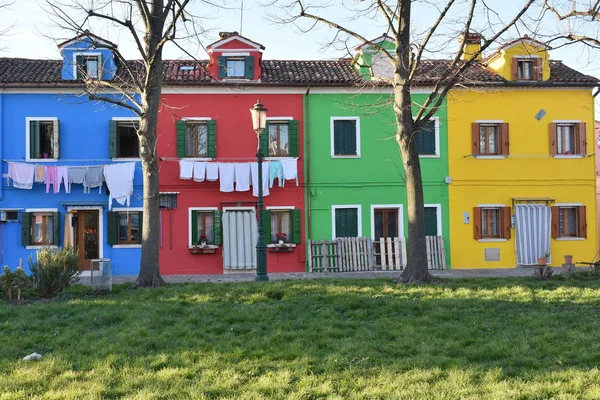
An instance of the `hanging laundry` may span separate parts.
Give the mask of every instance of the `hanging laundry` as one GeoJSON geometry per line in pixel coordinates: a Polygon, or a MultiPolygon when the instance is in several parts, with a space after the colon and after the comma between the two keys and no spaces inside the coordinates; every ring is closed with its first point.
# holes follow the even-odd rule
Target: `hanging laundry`
{"type": "Polygon", "coordinates": [[[73,183],[78,184],[82,184],[84,188],[84,192],[85,194],[87,189],[89,193],[89,187],[88,189],[86,183],[87,167],[85,166],[72,166],[68,168],[68,180],[67,193],[71,193],[71,186],[73,183]]]}
{"type": "Polygon", "coordinates": [[[121,205],[125,205],[129,206],[130,202],[130,198],[133,192],[133,182],[136,163],[134,162],[128,162],[126,163],[122,163],[107,165],[104,166],[104,175],[105,181],[110,192],[108,202],[110,211],[112,208],[112,201],[113,199],[121,205]]]}
{"type": "Polygon", "coordinates": [[[23,163],[16,163],[10,162],[8,166],[8,178],[13,180],[13,187],[21,189],[32,189],[34,180],[35,169],[34,165],[23,163]]]}
{"type": "Polygon", "coordinates": [[[234,165],[235,173],[236,191],[250,191],[250,182],[251,176],[250,163],[236,163],[234,165]]]}
{"type": "Polygon", "coordinates": [[[271,161],[270,163],[269,174],[269,187],[271,188],[273,187],[274,179],[277,178],[279,183],[279,187],[284,187],[283,171],[281,163],[279,160],[275,160],[277,161],[271,161]]]}
{"type": "MultiPolygon", "coordinates": [[[[263,196],[266,196],[270,194],[269,189],[269,174],[270,162],[263,162],[262,167],[262,178],[263,196]]],[[[253,192],[253,196],[258,197],[258,163],[255,162],[251,163],[251,168],[253,192]]]]}
{"type": "Polygon", "coordinates": [[[202,182],[205,180],[206,168],[206,162],[194,162],[193,165],[193,180],[197,182],[202,182]]]}
{"type": "Polygon", "coordinates": [[[235,173],[234,164],[228,163],[219,163],[220,188],[220,192],[234,192],[235,173]]]}
{"type": "Polygon", "coordinates": [[[192,179],[193,173],[193,166],[194,162],[189,160],[181,160],[179,161],[180,171],[180,179],[184,180],[188,180],[192,179]]]}
{"type": "Polygon", "coordinates": [[[64,183],[65,190],[68,194],[69,193],[68,188],[68,167],[66,166],[58,166],[57,169],[57,179],[58,185],[54,185],[54,193],[57,194],[61,191],[60,190],[61,183],[64,183]]]}
{"type": "Polygon", "coordinates": [[[84,193],[90,193],[90,189],[97,187],[99,188],[99,194],[103,193],[102,192],[102,185],[104,181],[103,169],[101,165],[96,166],[88,166],[85,179],[84,189],[84,193]]]}
{"type": "Polygon", "coordinates": [[[46,166],[44,165],[36,165],[35,168],[35,175],[34,182],[39,183],[45,183],[46,175],[46,166]]]}
{"type": "Polygon", "coordinates": [[[57,193],[58,177],[57,167],[55,166],[48,166],[46,169],[46,193],[49,193],[50,187],[51,184],[53,186],[53,190],[56,194],[57,193]]]}
{"type": "Polygon", "coordinates": [[[290,158],[292,159],[287,159],[281,160],[281,163],[283,171],[283,176],[285,180],[290,180],[295,179],[297,187],[298,185],[297,161],[295,158],[294,158],[290,158]]]}
{"type": "Polygon", "coordinates": [[[207,163],[206,166],[206,180],[209,181],[217,181],[219,178],[219,163],[207,163]]]}

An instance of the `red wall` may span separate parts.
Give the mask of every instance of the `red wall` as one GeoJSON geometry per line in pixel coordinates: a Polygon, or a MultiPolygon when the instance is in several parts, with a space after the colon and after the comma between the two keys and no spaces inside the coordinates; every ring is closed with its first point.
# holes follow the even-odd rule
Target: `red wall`
{"type": "Polygon", "coordinates": [[[161,274],[223,274],[222,247],[213,255],[193,255],[189,253],[189,207],[235,207],[237,202],[244,206],[255,206],[257,198],[252,195],[252,191],[224,193],[219,191],[219,182],[197,182],[179,179],[179,165],[176,160],[176,121],[184,117],[209,117],[216,120],[217,134],[217,158],[213,161],[256,161],[257,138],[253,131],[249,110],[259,98],[268,110],[268,117],[292,117],[299,122],[299,135],[298,186],[292,181],[286,181],[284,188],[278,187],[277,180],[264,200],[265,206],[293,206],[301,211],[303,241],[292,253],[268,253],[268,272],[299,272],[305,270],[304,181],[303,158],[303,107],[301,94],[235,94],[236,88],[231,88],[232,94],[163,94],[163,105],[159,115],[158,130],[158,153],[161,158],[168,157],[172,159],[160,161],[160,192],[178,192],[178,210],[162,210],[162,223],[160,256],[161,274]]]}

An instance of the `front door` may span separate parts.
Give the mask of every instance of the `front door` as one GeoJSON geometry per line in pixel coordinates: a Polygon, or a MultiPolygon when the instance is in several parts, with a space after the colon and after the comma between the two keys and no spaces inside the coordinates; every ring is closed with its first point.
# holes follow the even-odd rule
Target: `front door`
{"type": "Polygon", "coordinates": [[[538,258],[543,257],[546,253],[550,252],[551,226],[551,210],[548,206],[537,204],[529,205],[516,205],[515,210],[516,253],[518,265],[536,265],[538,262],[538,258]]]}
{"type": "Polygon", "coordinates": [[[91,260],[99,258],[99,210],[78,210],[72,217],[72,223],[74,235],[74,247],[78,253],[80,265],[84,271],[89,271],[91,266],[91,260]]]}
{"type": "Polygon", "coordinates": [[[229,210],[223,212],[222,218],[223,230],[223,248],[224,268],[238,270],[256,268],[256,248],[258,233],[256,214],[255,210],[229,210]]]}
{"type": "Polygon", "coordinates": [[[394,238],[398,237],[398,208],[382,208],[374,210],[374,245],[375,265],[382,265],[381,254],[381,244],[382,238],[394,238]]]}

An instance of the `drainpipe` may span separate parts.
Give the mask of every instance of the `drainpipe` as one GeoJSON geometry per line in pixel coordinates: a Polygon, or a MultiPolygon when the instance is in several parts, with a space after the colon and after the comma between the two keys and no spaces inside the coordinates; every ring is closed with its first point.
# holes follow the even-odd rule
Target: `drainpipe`
{"type": "Polygon", "coordinates": [[[305,191],[306,195],[305,199],[307,206],[307,228],[308,241],[312,240],[312,215],[311,204],[312,190],[310,182],[310,144],[309,121],[309,99],[310,87],[308,87],[304,96],[304,128],[305,150],[304,158],[305,160],[305,177],[307,190],[305,191]]]}

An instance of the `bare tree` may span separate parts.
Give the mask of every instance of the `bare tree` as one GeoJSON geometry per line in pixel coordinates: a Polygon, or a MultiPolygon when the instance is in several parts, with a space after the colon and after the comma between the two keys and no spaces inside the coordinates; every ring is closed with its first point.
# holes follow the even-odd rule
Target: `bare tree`
{"type": "Polygon", "coordinates": [[[94,77],[88,76],[82,71],[85,95],[91,100],[104,102],[128,109],[138,115],[140,120],[137,132],[143,175],[143,194],[142,247],[139,273],[136,284],[143,287],[158,287],[165,284],[159,271],[159,174],[157,154],[157,123],[163,80],[163,50],[166,44],[186,36],[190,37],[197,33],[195,25],[190,28],[187,23],[193,20],[193,15],[188,11],[190,0],[122,0],[118,1],[102,0],[91,1],[88,5],[78,1],[66,1],[46,0],[46,7],[49,14],[60,27],[88,39],[93,47],[111,50],[118,62],[120,70],[114,80],[103,80],[103,76],[94,77]],[[127,60],[115,45],[89,33],[86,28],[92,23],[102,23],[110,27],[124,30],[134,42],[141,59],[134,61],[127,60]]]}
{"type": "Polygon", "coordinates": [[[281,22],[300,24],[303,18],[311,21],[310,29],[321,24],[335,30],[335,41],[351,39],[362,45],[370,45],[389,61],[393,68],[393,78],[389,81],[393,94],[393,108],[396,120],[396,138],[402,157],[407,195],[408,231],[407,265],[400,278],[400,282],[413,283],[428,282],[432,280],[427,264],[424,218],[424,202],[422,176],[416,137],[421,128],[431,119],[443,103],[450,90],[461,82],[463,74],[481,57],[482,52],[494,44],[510,29],[520,25],[523,17],[539,1],[525,0],[516,9],[510,20],[503,21],[495,10],[489,7],[484,0],[452,0],[428,1],[404,0],[372,0],[340,1],[328,9],[319,2],[309,4],[310,0],[295,0],[286,4],[287,17],[275,17],[281,22]],[[444,69],[435,76],[431,93],[422,104],[417,106],[411,102],[411,88],[417,79],[423,64],[424,56],[438,53],[451,46],[447,39],[459,40],[459,47],[449,59],[444,69]],[[352,21],[359,21],[363,28],[366,20],[378,27],[383,26],[395,44],[393,51],[388,51],[378,43],[373,42],[357,29],[352,29],[352,21]],[[412,10],[417,5],[429,8],[430,15],[434,15],[433,21],[423,29],[421,25],[412,25],[412,10]],[[468,34],[475,30],[484,35],[480,49],[470,54],[464,54],[468,34]],[[339,14],[347,14],[351,4],[355,6],[349,22],[340,22],[339,14]],[[311,10],[317,10],[318,15],[311,10]]]}

